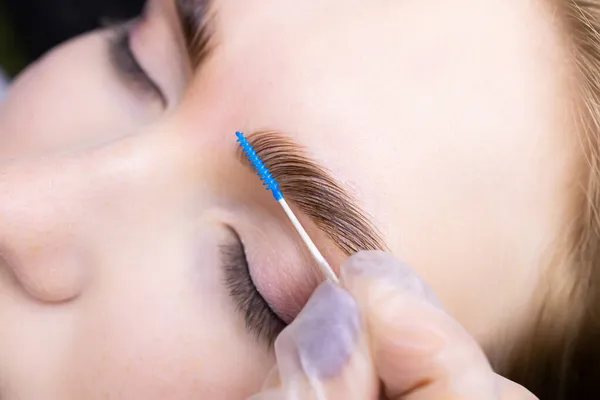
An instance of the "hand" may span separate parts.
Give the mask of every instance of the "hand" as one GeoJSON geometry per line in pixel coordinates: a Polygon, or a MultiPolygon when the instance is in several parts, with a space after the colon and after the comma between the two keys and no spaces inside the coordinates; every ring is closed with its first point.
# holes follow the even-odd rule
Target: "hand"
{"type": "Polygon", "coordinates": [[[387,254],[379,252],[362,252],[352,257],[342,266],[340,286],[325,282],[318,288],[296,320],[282,332],[275,344],[277,365],[265,384],[264,391],[250,399],[254,400],[311,399],[327,400],[378,399],[401,400],[444,399],[484,400],[488,399],[525,400],[537,398],[522,387],[495,374],[479,346],[469,334],[441,308],[436,298],[414,272],[387,254]]]}

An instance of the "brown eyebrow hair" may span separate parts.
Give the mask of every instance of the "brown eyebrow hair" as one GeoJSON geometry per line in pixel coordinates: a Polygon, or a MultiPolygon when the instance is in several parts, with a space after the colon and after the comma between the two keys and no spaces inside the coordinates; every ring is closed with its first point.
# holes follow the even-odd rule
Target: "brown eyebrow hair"
{"type": "MultiPolygon", "coordinates": [[[[261,131],[250,134],[247,138],[278,182],[285,197],[291,201],[305,214],[348,256],[362,250],[384,250],[388,249],[381,235],[365,212],[360,209],[356,201],[342,185],[334,179],[331,173],[310,158],[305,149],[288,137],[277,131],[261,131]]],[[[239,148],[238,155],[243,162],[249,166],[248,161],[239,148]]]]}
{"type": "Polygon", "coordinates": [[[175,7],[182,29],[188,54],[192,64],[193,69],[196,69],[209,55],[212,49],[212,40],[214,36],[214,19],[211,15],[212,4],[212,0],[175,0],[175,7]]]}

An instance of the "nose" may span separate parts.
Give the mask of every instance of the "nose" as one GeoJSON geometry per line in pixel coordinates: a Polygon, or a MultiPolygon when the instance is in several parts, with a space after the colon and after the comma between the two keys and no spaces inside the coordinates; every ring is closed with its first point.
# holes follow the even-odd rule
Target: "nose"
{"type": "Polygon", "coordinates": [[[91,150],[83,150],[72,154],[17,161],[0,165],[0,268],[8,268],[28,295],[39,301],[50,303],[62,303],[78,297],[87,286],[92,285],[98,273],[115,264],[116,269],[131,262],[125,248],[128,244],[140,252],[148,251],[144,241],[156,231],[168,227],[189,227],[194,218],[213,203],[215,196],[209,195],[222,185],[222,170],[214,165],[225,164],[222,156],[234,141],[221,139],[216,130],[202,129],[174,118],[156,126],[145,127],[143,131],[91,150]]]}
{"type": "Polygon", "coordinates": [[[68,301],[78,297],[93,278],[97,261],[103,250],[99,242],[107,235],[126,237],[125,226],[129,227],[147,219],[156,211],[156,204],[166,203],[165,196],[173,197],[177,180],[170,177],[186,175],[172,169],[179,164],[172,161],[182,159],[152,134],[130,138],[90,151],[81,152],[74,155],[17,161],[0,166],[0,268],[8,268],[28,295],[41,302],[56,303],[68,301]]]}

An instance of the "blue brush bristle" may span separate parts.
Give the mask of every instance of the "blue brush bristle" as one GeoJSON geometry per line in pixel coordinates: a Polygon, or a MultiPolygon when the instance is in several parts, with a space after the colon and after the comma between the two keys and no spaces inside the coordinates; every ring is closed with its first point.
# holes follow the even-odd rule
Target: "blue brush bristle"
{"type": "Polygon", "coordinates": [[[272,175],[269,170],[260,158],[251,144],[247,140],[242,132],[236,132],[237,140],[242,149],[245,156],[246,156],[263,183],[266,187],[266,189],[271,191],[274,197],[278,201],[284,198],[280,189],[277,181],[272,175]]]}

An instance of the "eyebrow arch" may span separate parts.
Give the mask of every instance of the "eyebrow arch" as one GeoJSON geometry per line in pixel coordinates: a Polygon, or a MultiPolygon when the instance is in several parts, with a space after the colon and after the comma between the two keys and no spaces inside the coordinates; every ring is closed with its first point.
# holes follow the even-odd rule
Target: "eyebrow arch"
{"type": "MultiPolygon", "coordinates": [[[[278,181],[285,197],[290,200],[305,214],[348,256],[362,250],[388,250],[380,233],[375,227],[365,212],[360,209],[356,201],[342,185],[334,179],[331,173],[310,158],[305,149],[286,136],[277,131],[259,131],[248,136],[249,141],[270,171],[278,181]]],[[[238,148],[239,157],[245,165],[249,166],[246,158],[238,148]]]]}
{"type": "Polygon", "coordinates": [[[110,63],[119,76],[128,86],[133,87],[143,94],[151,94],[156,96],[162,104],[163,108],[168,108],[168,100],[161,88],[151,79],[145,69],[142,67],[133,53],[130,43],[130,36],[131,24],[125,24],[114,27],[109,43],[109,57],[110,63]]]}
{"type": "Polygon", "coordinates": [[[214,32],[214,19],[210,16],[212,5],[212,0],[175,0],[176,13],[178,17],[183,33],[188,54],[194,70],[207,58],[211,51],[211,45],[214,32]]]}

